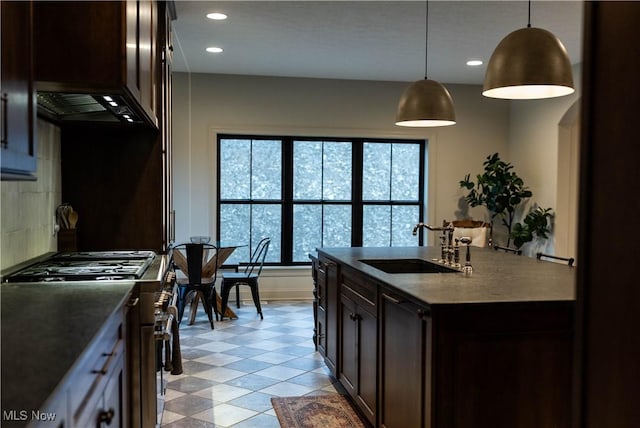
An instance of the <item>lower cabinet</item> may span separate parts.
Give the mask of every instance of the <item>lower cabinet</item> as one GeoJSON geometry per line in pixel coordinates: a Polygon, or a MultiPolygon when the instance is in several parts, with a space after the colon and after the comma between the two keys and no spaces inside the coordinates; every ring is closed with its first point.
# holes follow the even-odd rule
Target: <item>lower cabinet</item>
{"type": "Polygon", "coordinates": [[[74,366],[66,382],[59,387],[59,392],[52,396],[44,406],[44,410],[52,419],[44,418],[30,426],[53,428],[119,428],[129,426],[126,407],[127,401],[127,390],[125,357],[126,329],[125,321],[128,308],[125,304],[117,310],[105,323],[100,331],[74,366]]]}
{"type": "Polygon", "coordinates": [[[337,377],[338,343],[338,279],[339,272],[338,266],[333,262],[324,258],[318,258],[312,257],[315,301],[314,300],[315,330],[314,334],[317,351],[324,357],[325,362],[333,375],[337,377]]]}
{"type": "Polygon", "coordinates": [[[377,318],[375,301],[369,300],[343,282],[341,289],[340,302],[340,318],[341,332],[340,336],[339,373],[339,380],[352,397],[355,402],[371,424],[375,425],[377,414],[377,318]]]}
{"type": "Polygon", "coordinates": [[[338,294],[338,299],[326,299],[326,338],[337,339],[338,356],[329,358],[329,349],[337,349],[328,341],[325,362],[337,364],[334,373],[361,413],[373,427],[396,428],[538,428],[542,427],[569,428],[571,424],[571,387],[574,301],[563,301],[430,304],[415,298],[390,284],[383,283],[344,264],[333,263],[326,273],[325,295],[338,294]],[[337,325],[332,324],[330,314],[337,313],[337,325]]]}
{"type": "Polygon", "coordinates": [[[72,387],[70,395],[71,401],[71,411],[74,427],[104,427],[117,428],[125,426],[124,422],[126,419],[124,403],[125,391],[125,345],[124,313],[119,311],[118,315],[114,315],[107,323],[94,349],[84,360],[80,370],[76,371],[75,382],[76,388],[72,387]]]}
{"type": "Polygon", "coordinates": [[[428,308],[404,300],[399,296],[388,290],[382,290],[380,300],[380,345],[382,362],[380,378],[380,425],[387,428],[430,427],[431,408],[429,399],[430,393],[431,366],[430,362],[431,340],[431,321],[428,308]]]}
{"type": "Polygon", "coordinates": [[[75,414],[75,426],[80,427],[101,427],[120,428],[125,426],[124,422],[125,418],[123,403],[123,375],[124,359],[121,352],[110,364],[104,375],[101,373],[97,375],[105,378],[96,378],[97,387],[94,392],[86,398],[87,407],[75,414]]]}

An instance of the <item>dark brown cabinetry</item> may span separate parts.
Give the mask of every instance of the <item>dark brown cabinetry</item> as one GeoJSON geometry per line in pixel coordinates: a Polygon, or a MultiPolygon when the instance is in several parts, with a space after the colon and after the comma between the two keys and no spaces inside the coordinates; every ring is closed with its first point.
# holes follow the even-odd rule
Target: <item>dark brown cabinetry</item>
{"type": "MultiPolygon", "coordinates": [[[[442,302],[441,279],[434,278],[434,294],[440,298],[439,303],[430,303],[395,285],[394,279],[416,292],[428,288],[428,279],[421,277],[374,275],[355,267],[363,265],[358,259],[367,257],[366,249],[341,250],[345,262],[319,250],[319,259],[336,266],[338,282],[327,280],[324,292],[331,296],[332,287],[339,291],[339,301],[326,300],[328,314],[337,308],[339,322],[337,330],[327,323],[326,337],[337,335],[339,342],[337,364],[338,378],[362,413],[373,426],[389,428],[421,427],[440,428],[521,428],[548,427],[567,428],[571,426],[571,395],[573,320],[574,302],[570,300],[510,301],[486,301],[473,303],[458,299],[458,295],[468,290],[464,276],[451,277],[448,302],[442,302]],[[351,251],[358,256],[344,255],[351,251]]],[[[571,271],[558,271],[559,276],[571,281],[571,271]]],[[[476,280],[474,291],[485,285],[476,280]]],[[[535,265],[535,270],[544,269],[544,265],[535,265]]],[[[530,259],[522,264],[532,267],[530,259]]]]}
{"type": "Polygon", "coordinates": [[[429,398],[430,393],[431,365],[430,357],[431,345],[431,329],[432,325],[429,308],[410,302],[396,294],[393,290],[383,289],[380,296],[380,348],[382,361],[380,377],[380,399],[382,404],[380,408],[380,425],[387,428],[426,427],[431,426],[431,406],[429,398]]]}
{"type": "Polygon", "coordinates": [[[158,80],[161,84],[158,89],[159,94],[157,106],[160,134],[162,145],[163,187],[162,191],[163,197],[162,222],[164,226],[164,234],[163,241],[166,245],[175,241],[175,214],[173,200],[173,183],[172,144],[172,115],[171,111],[172,101],[172,63],[173,53],[172,22],[176,17],[174,2],[160,1],[158,5],[158,52],[160,63],[158,80]]]}
{"type": "Polygon", "coordinates": [[[506,304],[434,306],[432,314],[434,337],[431,353],[432,381],[432,426],[440,428],[457,427],[514,427],[529,428],[550,427],[567,428],[571,426],[571,393],[573,326],[573,302],[515,302],[506,304]]]}
{"type": "MultiPolygon", "coordinates": [[[[171,173],[171,123],[170,108],[171,96],[170,39],[172,14],[165,1],[150,5],[145,2],[124,2],[118,6],[110,5],[107,10],[120,8],[120,15],[133,13],[132,9],[142,17],[149,14],[159,21],[151,26],[158,34],[147,38],[158,46],[151,50],[159,53],[149,57],[158,64],[150,69],[155,70],[149,80],[158,83],[153,89],[158,128],[142,125],[77,122],[61,124],[62,190],[62,199],[72,205],[79,214],[77,230],[77,247],[79,251],[119,249],[148,249],[160,252],[165,252],[173,232],[171,173]]],[[[141,95],[147,86],[142,78],[137,80],[141,95]]],[[[100,4],[98,8],[107,7],[100,4]]]]}
{"type": "Polygon", "coordinates": [[[158,19],[157,3],[153,1],[120,1],[68,2],[38,1],[34,3],[35,77],[38,91],[108,95],[123,95],[129,106],[146,122],[157,127],[156,102],[158,81],[156,51],[158,19]]]}
{"type": "Polygon", "coordinates": [[[339,379],[342,384],[371,424],[375,424],[377,415],[377,320],[376,287],[362,287],[363,278],[355,277],[343,273],[340,294],[339,317],[340,315],[339,379]]]}
{"type": "Polygon", "coordinates": [[[314,269],[315,293],[315,329],[316,345],[318,350],[323,356],[327,365],[334,376],[337,376],[338,346],[338,277],[339,273],[337,265],[333,262],[325,258],[316,258],[313,262],[314,269]]]}
{"type": "Polygon", "coordinates": [[[98,338],[85,353],[85,357],[74,374],[73,383],[68,390],[69,404],[72,415],[73,427],[107,426],[117,428],[125,426],[126,415],[125,408],[126,403],[125,360],[126,327],[125,323],[127,306],[125,304],[107,321],[98,338]]]}
{"type": "Polygon", "coordinates": [[[14,179],[36,179],[33,175],[37,166],[35,130],[34,122],[35,114],[35,94],[33,86],[32,47],[32,3],[28,1],[2,1],[0,5],[1,25],[1,50],[0,127],[1,172],[3,180],[14,179]]]}

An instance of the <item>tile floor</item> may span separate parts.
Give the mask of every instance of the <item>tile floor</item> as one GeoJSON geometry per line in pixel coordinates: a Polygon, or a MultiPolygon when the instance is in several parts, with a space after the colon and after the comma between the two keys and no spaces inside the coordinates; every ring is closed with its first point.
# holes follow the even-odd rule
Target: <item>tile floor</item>
{"type": "Polygon", "coordinates": [[[203,427],[263,428],[280,427],[269,399],[273,396],[292,396],[337,393],[321,356],[315,351],[312,339],[313,329],[312,301],[293,302],[266,302],[262,305],[264,321],[257,315],[251,302],[244,303],[240,309],[232,308],[238,315],[238,319],[216,322],[212,331],[201,305],[194,325],[188,325],[188,307],[180,328],[180,340],[183,363],[183,375],[163,374],[168,383],[161,426],[168,428],[203,427]]]}

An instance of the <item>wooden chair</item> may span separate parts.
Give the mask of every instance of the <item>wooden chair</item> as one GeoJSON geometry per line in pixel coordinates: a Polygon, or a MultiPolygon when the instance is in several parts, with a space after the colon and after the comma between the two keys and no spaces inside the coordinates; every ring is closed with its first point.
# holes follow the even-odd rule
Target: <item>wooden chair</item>
{"type": "Polygon", "coordinates": [[[543,258],[548,259],[557,260],[561,261],[566,262],[568,266],[572,267],[575,261],[576,260],[572,257],[568,258],[557,256],[541,253],[543,252],[539,252],[535,255],[538,260],[542,260],[543,258]]]}
{"type": "Polygon", "coordinates": [[[451,222],[454,227],[453,237],[456,238],[467,237],[471,238],[472,241],[470,245],[478,247],[487,247],[487,241],[491,244],[491,224],[480,220],[465,219],[463,220],[454,220],[451,222]]]}
{"type": "Polygon", "coordinates": [[[506,247],[505,247],[494,245],[493,247],[495,251],[502,251],[518,255],[522,255],[522,250],[514,248],[506,247]]]}
{"type": "Polygon", "coordinates": [[[263,319],[259,295],[258,283],[258,279],[262,269],[270,243],[270,238],[264,238],[259,242],[250,259],[249,263],[239,265],[244,267],[244,271],[240,272],[222,272],[221,295],[222,302],[221,306],[222,320],[227,308],[228,299],[231,288],[243,285],[250,287],[254,304],[261,319],[263,319]]]}

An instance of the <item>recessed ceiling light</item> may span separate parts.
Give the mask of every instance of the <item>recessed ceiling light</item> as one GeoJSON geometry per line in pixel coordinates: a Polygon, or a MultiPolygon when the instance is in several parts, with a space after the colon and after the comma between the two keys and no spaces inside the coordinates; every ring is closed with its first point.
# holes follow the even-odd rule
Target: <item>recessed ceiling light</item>
{"type": "Polygon", "coordinates": [[[483,62],[484,61],[475,59],[473,60],[468,60],[466,63],[466,65],[471,66],[479,66],[483,64],[483,62]]]}
{"type": "Polygon", "coordinates": [[[223,52],[223,49],[219,47],[207,47],[206,50],[207,52],[212,53],[219,53],[223,52]]]}
{"type": "Polygon", "coordinates": [[[223,13],[216,12],[212,13],[206,14],[207,18],[214,20],[223,20],[227,19],[227,15],[223,13]]]}

